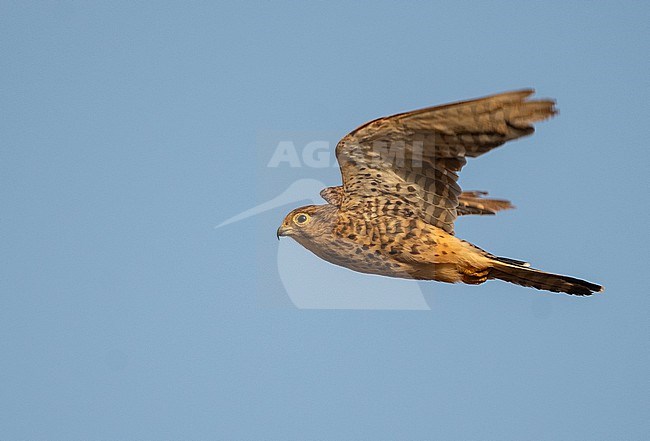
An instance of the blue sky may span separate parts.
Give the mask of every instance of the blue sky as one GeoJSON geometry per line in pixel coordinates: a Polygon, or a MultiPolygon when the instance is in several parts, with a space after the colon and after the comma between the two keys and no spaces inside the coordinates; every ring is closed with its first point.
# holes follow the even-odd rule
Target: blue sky
{"type": "MultiPolygon", "coordinates": [[[[254,3],[0,2],[0,141],[0,302],[0,438],[4,440],[185,439],[318,439],[573,440],[646,439],[650,434],[649,345],[648,232],[649,7],[643,2],[462,2],[254,3]],[[431,311],[300,310],[293,306],[279,278],[275,231],[291,204],[218,230],[220,221],[279,195],[297,179],[313,178],[332,186],[341,182],[336,168],[266,168],[275,144],[264,142],[269,133],[323,134],[332,142],[360,124],[377,116],[524,87],[536,87],[539,96],[557,98],[560,116],[539,126],[535,136],[506,146],[466,165],[460,184],[513,200],[518,209],[492,218],[460,219],[457,234],[496,254],[530,260],[535,266],[604,284],[608,290],[601,296],[580,300],[491,281],[479,287],[422,283],[421,289],[431,311]]],[[[304,289],[316,296],[328,296],[328,286],[303,276],[304,289]]],[[[295,259],[295,274],[304,275],[305,261],[295,259]]],[[[370,277],[357,274],[356,285],[370,277]]]]}

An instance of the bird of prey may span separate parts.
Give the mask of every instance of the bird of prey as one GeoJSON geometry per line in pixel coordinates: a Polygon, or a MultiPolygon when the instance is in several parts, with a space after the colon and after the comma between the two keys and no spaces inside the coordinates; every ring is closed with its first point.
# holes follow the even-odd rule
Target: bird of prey
{"type": "Polygon", "coordinates": [[[602,286],[575,278],[534,269],[527,262],[496,256],[456,237],[454,233],[454,220],[461,214],[492,214],[511,207],[508,201],[484,198],[485,192],[462,192],[457,182],[459,172],[469,158],[477,157],[507,142],[534,133],[533,123],[547,119],[556,113],[553,99],[529,99],[534,90],[520,90],[403,113],[374,120],[359,127],[340,140],[335,150],[342,176],[342,186],[325,188],[321,193],[327,204],[300,207],[290,212],[277,230],[277,236],[289,236],[324,260],[360,272],[387,276],[454,283],[480,284],[490,279],[497,279],[528,287],[582,296],[605,290],[602,286]]]}

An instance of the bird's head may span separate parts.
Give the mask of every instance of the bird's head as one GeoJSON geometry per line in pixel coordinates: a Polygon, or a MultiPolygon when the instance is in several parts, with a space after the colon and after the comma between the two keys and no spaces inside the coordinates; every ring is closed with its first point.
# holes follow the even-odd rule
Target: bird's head
{"type": "Polygon", "coordinates": [[[277,231],[278,240],[282,236],[289,236],[302,243],[323,235],[331,233],[336,221],[336,217],[337,207],[330,205],[309,205],[292,210],[284,219],[277,231]]]}

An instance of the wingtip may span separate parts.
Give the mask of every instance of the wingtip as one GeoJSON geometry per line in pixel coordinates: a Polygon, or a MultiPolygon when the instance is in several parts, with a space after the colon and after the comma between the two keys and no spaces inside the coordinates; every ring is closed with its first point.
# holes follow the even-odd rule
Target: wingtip
{"type": "Polygon", "coordinates": [[[526,96],[530,96],[534,94],[536,92],[534,88],[523,88],[516,92],[518,92],[526,96]]]}
{"type": "Polygon", "coordinates": [[[526,98],[531,97],[535,93],[535,89],[531,88],[528,88],[513,92],[513,93],[523,98],[521,100],[531,104],[533,103],[544,106],[548,112],[549,117],[554,116],[559,114],[559,109],[556,108],[557,103],[555,99],[545,97],[541,97],[529,100],[526,100],[526,98]]]}

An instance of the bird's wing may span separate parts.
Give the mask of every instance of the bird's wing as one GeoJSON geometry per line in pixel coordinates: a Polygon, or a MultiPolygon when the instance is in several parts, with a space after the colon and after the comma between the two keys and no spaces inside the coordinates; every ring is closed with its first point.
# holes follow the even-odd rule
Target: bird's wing
{"type": "MultiPolygon", "coordinates": [[[[463,191],[458,197],[457,215],[494,215],[499,211],[516,208],[508,200],[487,198],[488,193],[485,191],[463,191]]],[[[330,204],[340,207],[343,200],[343,186],[338,186],[334,187],[327,187],[320,191],[320,195],[330,204]]]]}
{"type": "Polygon", "coordinates": [[[483,191],[463,191],[458,198],[457,215],[493,215],[500,211],[515,208],[508,200],[485,198],[488,193],[483,191]]]}
{"type": "Polygon", "coordinates": [[[320,191],[320,195],[324,200],[330,204],[340,207],[343,199],[343,186],[337,186],[335,187],[327,187],[320,191]]]}
{"type": "Polygon", "coordinates": [[[553,100],[527,100],[534,90],[522,90],[503,93],[478,99],[432,107],[377,119],[361,126],[343,138],[337,145],[336,154],[341,170],[344,190],[341,209],[361,212],[365,218],[386,214],[410,217],[414,216],[453,234],[453,223],[458,214],[459,197],[461,190],[457,183],[458,173],[466,162],[466,157],[476,157],[508,141],[534,133],[532,123],[548,118],[555,113],[553,100]]]}

